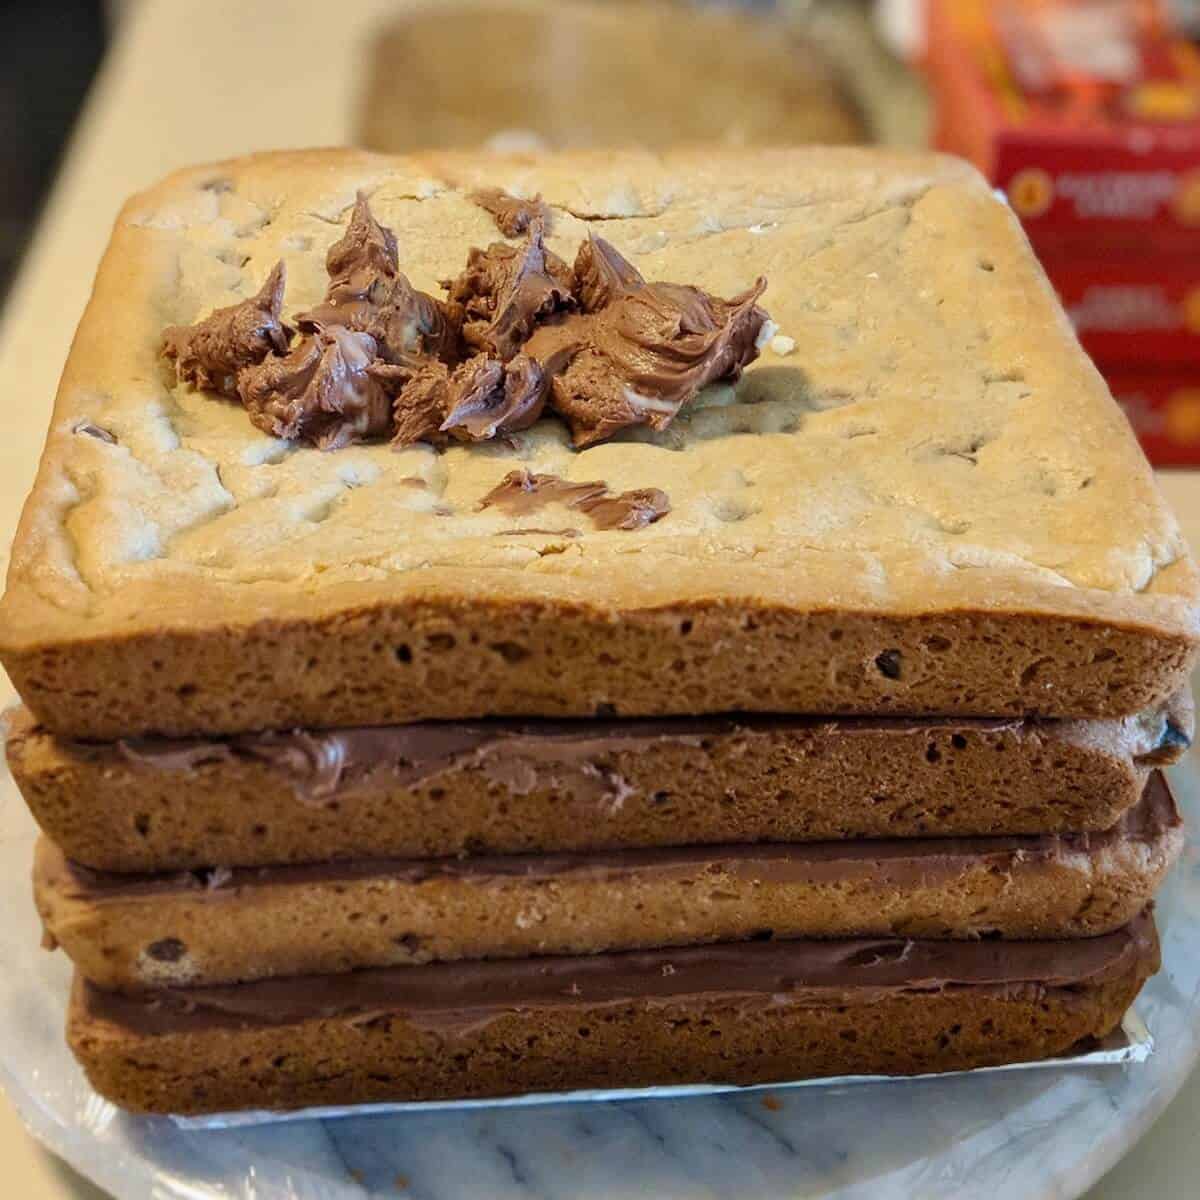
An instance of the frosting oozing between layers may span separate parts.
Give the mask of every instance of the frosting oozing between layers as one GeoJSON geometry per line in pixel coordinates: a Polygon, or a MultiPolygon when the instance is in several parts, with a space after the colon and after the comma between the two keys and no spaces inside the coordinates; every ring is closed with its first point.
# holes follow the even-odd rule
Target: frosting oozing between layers
{"type": "MultiPolygon", "coordinates": [[[[981,719],[935,722],[901,718],[830,718],[745,714],[734,717],[682,717],[628,720],[428,722],[397,726],[368,726],[329,730],[303,729],[220,738],[136,738],[115,743],[122,756],[142,769],[190,769],[207,762],[247,759],[271,762],[287,774],[303,799],[322,803],[377,769],[391,769],[399,785],[415,783],[468,764],[502,775],[505,786],[517,795],[537,787],[537,765],[554,765],[560,785],[595,791],[595,762],[620,751],[651,750],[668,742],[700,747],[705,739],[736,734],[750,740],[780,734],[915,738],[923,744],[937,733],[992,733],[1041,730],[1049,736],[1057,726],[1015,720],[981,719]]],[[[1147,766],[1169,764],[1190,742],[1191,710],[1176,715],[1173,703],[1119,723],[1113,731],[1125,753],[1147,766]]],[[[535,500],[525,489],[510,485],[505,488],[506,502],[523,506],[535,500]]],[[[77,752],[88,754],[96,751],[86,743],[74,743],[77,752]]],[[[577,530],[561,529],[554,536],[577,537],[577,530]]]]}
{"type": "Polygon", "coordinates": [[[164,990],[136,998],[102,991],[85,982],[80,985],[89,1015],[130,1031],[159,1035],[215,1028],[266,1027],[317,1019],[339,1019],[358,1024],[394,1018],[446,1035],[477,1029],[509,1014],[631,1005],[690,1008],[720,1005],[814,1005],[871,1003],[888,994],[916,994],[975,988],[1000,989],[1015,996],[1035,995],[1048,989],[1094,986],[1157,963],[1159,943],[1148,910],[1121,930],[1094,938],[1061,941],[972,943],[875,939],[741,943],[644,952],[368,969],[341,975],[299,977],[227,986],[164,990]]]}
{"type": "Polygon", "coordinates": [[[373,860],[139,875],[95,871],[57,856],[38,860],[74,898],[92,903],[163,893],[187,893],[217,900],[244,887],[264,887],[375,878],[412,882],[451,878],[479,884],[506,879],[623,879],[642,876],[688,878],[711,870],[745,880],[775,883],[829,883],[871,877],[882,884],[904,887],[940,880],[982,866],[1007,872],[1047,869],[1122,846],[1159,847],[1167,855],[1179,837],[1182,821],[1163,776],[1153,774],[1140,800],[1111,830],[1087,834],[852,840],[804,843],[628,849],[581,853],[504,855],[414,860],[373,860]]]}

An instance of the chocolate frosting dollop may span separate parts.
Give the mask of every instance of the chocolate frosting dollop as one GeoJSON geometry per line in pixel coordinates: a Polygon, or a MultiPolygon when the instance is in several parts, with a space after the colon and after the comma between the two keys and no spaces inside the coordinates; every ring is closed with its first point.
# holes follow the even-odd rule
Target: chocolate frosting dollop
{"type": "Polygon", "coordinates": [[[280,320],[286,280],[286,266],[281,260],[275,266],[256,295],[236,304],[214,310],[208,317],[190,326],[169,326],[163,333],[161,353],[173,362],[177,378],[181,382],[232,397],[237,395],[237,376],[241,370],[260,363],[269,355],[286,353],[293,331],[280,320]]]}
{"type": "Polygon", "coordinates": [[[455,307],[441,304],[432,297],[416,289],[403,273],[398,273],[385,300],[378,305],[366,331],[376,339],[381,357],[387,362],[396,362],[406,355],[425,355],[441,361],[452,362],[458,358],[460,329],[462,314],[455,307]]]}
{"type": "Polygon", "coordinates": [[[580,245],[573,269],[575,290],[584,313],[594,313],[645,285],[644,277],[607,240],[591,235],[580,245]]]}
{"type": "Polygon", "coordinates": [[[300,329],[309,332],[335,325],[370,334],[376,341],[378,353],[385,361],[398,362],[404,355],[427,354],[437,357],[453,356],[458,341],[454,311],[444,309],[434,298],[416,289],[399,269],[398,247],[393,232],[378,222],[371,211],[366,194],[359,191],[346,233],[327,251],[326,266],[330,281],[324,302],[295,316],[300,329]]]}
{"type": "Polygon", "coordinates": [[[459,440],[480,441],[529,428],[540,417],[545,403],[546,389],[544,375],[539,365],[523,353],[504,363],[481,355],[460,366],[451,377],[448,412],[440,428],[459,440]]]}
{"type": "Polygon", "coordinates": [[[128,996],[79,983],[88,1013],[117,1027],[154,1035],[208,1028],[259,1028],[306,1020],[341,1019],[353,1024],[396,1015],[416,1029],[432,1029],[447,1037],[476,1030],[509,1013],[626,1006],[702,1013],[716,1004],[760,1007],[876,1004],[888,994],[931,994],[980,988],[1040,1002],[1047,989],[1095,986],[1139,970],[1149,975],[1158,965],[1158,939],[1148,911],[1115,932],[1086,939],[981,943],[867,938],[736,943],[578,956],[457,962],[364,969],[337,975],[287,977],[230,985],[162,989],[144,996],[128,996]]]}
{"type": "Polygon", "coordinates": [[[461,307],[463,314],[462,337],[469,347],[507,361],[516,356],[539,322],[556,313],[574,307],[572,271],[564,261],[544,246],[542,226],[535,221],[523,247],[497,242],[485,249],[471,248],[465,270],[454,280],[445,282],[450,303],[461,307]]]}
{"type": "Polygon", "coordinates": [[[442,446],[448,440],[440,428],[446,414],[450,369],[439,359],[417,356],[398,363],[377,362],[367,370],[393,393],[393,445],[402,448],[422,441],[442,446]]]}
{"type": "Polygon", "coordinates": [[[575,266],[575,289],[584,310],[546,322],[534,331],[525,348],[551,378],[552,406],[568,420],[575,447],[587,446],[637,424],[661,431],[706,385],[721,380],[735,381],[758,353],[757,341],[768,315],[756,304],[767,284],[761,277],[751,289],[728,301],[688,285],[649,282],[606,241],[592,237],[580,247],[575,266]]]}
{"type": "Polygon", "coordinates": [[[467,442],[481,441],[528,428],[541,416],[547,391],[540,366],[522,354],[507,363],[484,355],[477,355],[451,370],[445,363],[432,359],[411,360],[405,364],[375,364],[370,373],[392,385],[399,385],[394,404],[394,445],[401,447],[421,441],[443,446],[450,439],[467,442]]]}
{"type": "MultiPolygon", "coordinates": [[[[214,312],[194,326],[171,326],[163,333],[162,354],[173,361],[179,380],[241,399],[254,425],[276,437],[308,440],[326,450],[392,433],[394,444],[475,442],[515,433],[539,420],[547,406],[567,420],[575,447],[585,447],[636,424],[662,431],[703,387],[718,380],[735,380],[754,357],[768,315],[756,304],[767,284],[761,278],[747,291],[728,301],[686,284],[651,283],[608,242],[591,235],[579,248],[573,268],[545,246],[548,206],[491,188],[472,195],[507,235],[525,234],[521,245],[499,242],[470,250],[465,270],[445,283],[445,302],[423,293],[400,271],[396,236],[373,216],[366,193],[359,191],[345,232],[327,251],[328,288],[323,301],[295,317],[303,338],[292,348],[293,330],[280,321],[285,279],[281,261],[254,298],[214,312]]],[[[666,495],[652,487],[611,496],[607,492],[579,505],[599,528],[638,529],[669,511],[666,495]]]]}
{"type": "Polygon", "coordinates": [[[500,232],[507,237],[518,237],[526,233],[535,222],[539,222],[546,231],[550,229],[551,211],[538,194],[530,200],[514,196],[500,188],[483,188],[473,193],[471,197],[473,202],[492,215],[500,232]]]}
{"type": "Polygon", "coordinates": [[[330,280],[325,299],[319,306],[297,315],[296,320],[303,330],[334,324],[365,332],[377,306],[385,299],[398,272],[398,247],[394,235],[373,217],[366,194],[359,190],[346,233],[327,250],[326,267],[330,280]]]}
{"type": "Polygon", "coordinates": [[[386,434],[391,426],[392,400],[382,384],[369,370],[378,350],[372,336],[332,324],[301,340],[287,356],[270,358],[259,365],[244,369],[238,377],[238,391],[254,426],[277,438],[311,440],[319,449],[330,450],[386,434]]]}

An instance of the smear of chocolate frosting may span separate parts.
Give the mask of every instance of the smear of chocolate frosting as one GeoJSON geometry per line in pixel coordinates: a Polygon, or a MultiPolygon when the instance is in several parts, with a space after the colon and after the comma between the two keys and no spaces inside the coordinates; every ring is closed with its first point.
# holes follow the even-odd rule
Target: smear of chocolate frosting
{"type": "Polygon", "coordinates": [[[327,252],[326,265],[330,281],[324,302],[296,316],[300,329],[310,332],[335,325],[370,334],[375,339],[379,355],[387,362],[400,362],[404,356],[426,354],[438,357],[452,356],[457,350],[457,329],[453,313],[443,308],[434,298],[417,290],[399,270],[398,249],[394,234],[374,218],[366,194],[359,191],[346,232],[327,252]]]}
{"type": "Polygon", "coordinates": [[[499,188],[484,188],[472,193],[471,200],[492,215],[500,232],[507,237],[516,238],[528,232],[535,222],[539,222],[546,233],[550,232],[551,210],[542,200],[540,194],[528,199],[516,197],[499,188]]]}
{"type": "Polygon", "coordinates": [[[586,513],[598,529],[634,530],[655,522],[671,510],[667,493],[655,488],[631,490],[613,495],[604,481],[571,482],[553,474],[535,474],[522,469],[510,472],[481,499],[480,508],[496,507],[512,515],[525,515],[550,504],[559,503],[586,513]]]}
{"type": "Polygon", "coordinates": [[[655,522],[670,511],[670,504],[666,492],[656,488],[631,489],[616,495],[597,496],[581,500],[576,506],[587,514],[599,529],[637,530],[655,522]]]}
{"type": "Polygon", "coordinates": [[[237,388],[254,426],[275,437],[293,440],[302,438],[327,451],[386,434],[391,426],[391,398],[381,383],[368,370],[376,356],[376,343],[370,335],[331,324],[302,339],[287,356],[270,358],[240,372],[237,388]]]}
{"type": "Polygon", "coordinates": [[[480,500],[480,509],[495,507],[513,515],[523,515],[534,512],[550,504],[558,503],[570,507],[578,507],[581,502],[604,496],[608,491],[607,484],[602,481],[571,482],[553,474],[534,474],[524,468],[509,473],[480,500]]]}
{"type": "Polygon", "coordinates": [[[463,310],[462,337],[470,348],[507,361],[515,357],[539,321],[574,306],[572,272],[565,262],[544,246],[542,226],[535,221],[523,246],[495,242],[485,250],[471,248],[465,270],[454,280],[445,282],[450,302],[463,310]]]}
{"type": "Polygon", "coordinates": [[[650,283],[604,239],[592,237],[580,247],[574,270],[574,288],[584,311],[559,316],[542,324],[530,335],[525,352],[541,363],[552,384],[552,406],[567,419],[576,447],[584,447],[636,424],[662,431],[702,388],[719,380],[735,380],[758,353],[757,341],[768,315],[756,304],[767,284],[761,277],[749,291],[726,301],[689,285],[650,283]]]}
{"type": "Polygon", "coordinates": [[[162,354],[173,362],[178,380],[196,387],[232,397],[237,395],[237,377],[240,371],[263,361],[269,355],[286,353],[293,331],[280,320],[286,280],[285,264],[281,261],[275,265],[258,293],[252,298],[214,311],[207,317],[192,326],[170,326],[163,333],[162,354]]]}
{"type": "MultiPolygon", "coordinates": [[[[444,772],[495,758],[520,759],[550,764],[561,781],[580,763],[612,761],[612,755],[629,752],[654,753],[667,744],[698,746],[707,740],[737,736],[752,754],[756,738],[782,736],[791,738],[884,737],[925,745],[932,737],[974,738],[1003,733],[1052,742],[1062,736],[1063,722],[1010,719],[827,718],[784,715],[721,716],[540,721],[491,720],[249,734],[223,739],[149,738],[125,739],[112,746],[73,742],[70,753],[90,757],[118,754],[141,769],[191,771],[206,764],[258,758],[257,748],[301,739],[302,752],[284,758],[300,793],[318,801],[383,768],[397,773],[400,784],[426,780],[444,772]],[[341,763],[341,771],[314,784],[305,764],[315,760],[341,763]],[[311,739],[324,744],[318,756],[302,750],[311,739]],[[290,767],[306,767],[297,774],[290,767]]],[[[1163,730],[1175,702],[1119,722],[1121,740],[1112,752],[1144,762],[1162,743],[1174,748],[1174,734],[1163,730]]],[[[1180,728],[1191,731],[1191,714],[1178,714],[1180,728]]],[[[579,536],[575,530],[539,530],[557,536],[579,536]]],[[[533,530],[504,530],[506,536],[533,530]]],[[[423,485],[423,481],[412,479],[409,486],[423,485]]]]}
{"type": "Polygon", "coordinates": [[[514,528],[498,531],[497,536],[541,536],[560,537],[570,539],[575,539],[582,536],[582,531],[573,527],[567,527],[554,529],[535,527],[528,527],[524,528],[514,528]]]}
{"type": "Polygon", "coordinates": [[[362,1024],[378,1017],[397,1016],[414,1026],[450,1036],[472,1032],[507,1014],[532,1010],[583,1010],[629,1004],[698,1010],[735,1003],[767,1007],[871,1004],[887,995],[937,993],[950,989],[997,988],[1007,995],[1037,998],[1048,989],[1094,986],[1139,970],[1151,971],[1159,958],[1153,919],[1146,913],[1115,933],[1085,939],[972,943],[927,940],[855,939],[755,942],[555,958],[535,958],[366,969],[338,975],[296,977],[222,986],[162,990],[141,996],[126,996],[81,983],[80,998],[89,1015],[130,1031],[152,1035],[201,1029],[270,1027],[307,1020],[336,1019],[362,1024]]]}

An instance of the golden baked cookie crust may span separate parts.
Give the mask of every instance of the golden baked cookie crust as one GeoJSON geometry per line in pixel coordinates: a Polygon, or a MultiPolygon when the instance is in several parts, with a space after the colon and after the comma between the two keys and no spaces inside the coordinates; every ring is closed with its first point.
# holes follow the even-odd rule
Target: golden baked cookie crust
{"type": "Polygon", "coordinates": [[[178,172],[124,207],[67,364],[41,468],[19,530],[0,618],[0,654],[25,701],[56,732],[91,737],[465,717],[489,713],[571,715],[757,710],[1084,715],[1130,714],[1171,694],[1187,674],[1198,630],[1196,570],[1125,421],[1076,341],[1013,216],[967,166],[944,157],[825,149],[751,152],[577,153],[540,160],[443,154],[404,159],[330,150],[268,154],[178,172]],[[360,187],[399,241],[401,269],[424,291],[458,271],[468,248],[500,238],[491,219],[468,195],[482,185],[543,196],[554,212],[549,247],[568,257],[592,227],[654,279],[673,279],[732,296],[763,274],[778,335],[736,387],[713,386],[663,434],[638,433],[577,452],[554,419],[501,443],[449,448],[361,446],[326,454],[261,435],[236,405],[170,385],[157,356],[161,330],[252,294],[280,256],[288,266],[287,313],[317,302],[325,288],[324,257],[360,187]],[[671,514],[640,531],[596,530],[581,521],[575,537],[513,530],[567,525],[553,510],[518,519],[478,503],[511,469],[667,492],[671,514]]]}

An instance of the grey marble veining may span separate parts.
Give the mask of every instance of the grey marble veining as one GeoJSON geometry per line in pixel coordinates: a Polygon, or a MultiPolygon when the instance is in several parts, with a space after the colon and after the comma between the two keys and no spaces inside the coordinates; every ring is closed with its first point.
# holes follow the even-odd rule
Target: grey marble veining
{"type": "MultiPolygon", "coordinates": [[[[214,1131],[182,1130],[166,1119],[128,1117],[95,1096],[61,1040],[68,972],[65,956],[41,954],[27,880],[32,830],[10,780],[0,779],[0,896],[7,918],[0,931],[0,1071],[6,1088],[37,1136],[82,1172],[119,1197],[162,1200],[342,1200],[351,1196],[423,1200],[789,1200],[814,1196],[859,1200],[987,1196],[991,1200],[1077,1197],[1132,1144],[1176,1091],[1200,1052],[1200,847],[1195,832],[1158,905],[1165,968],[1147,987],[1138,1006],[1160,1049],[1148,1062],[1134,1065],[973,1074],[954,1077],[668,1099],[423,1112],[306,1121],[214,1131]]],[[[1174,773],[1174,783],[1193,830],[1200,831],[1200,778],[1191,762],[1174,773]]]]}

